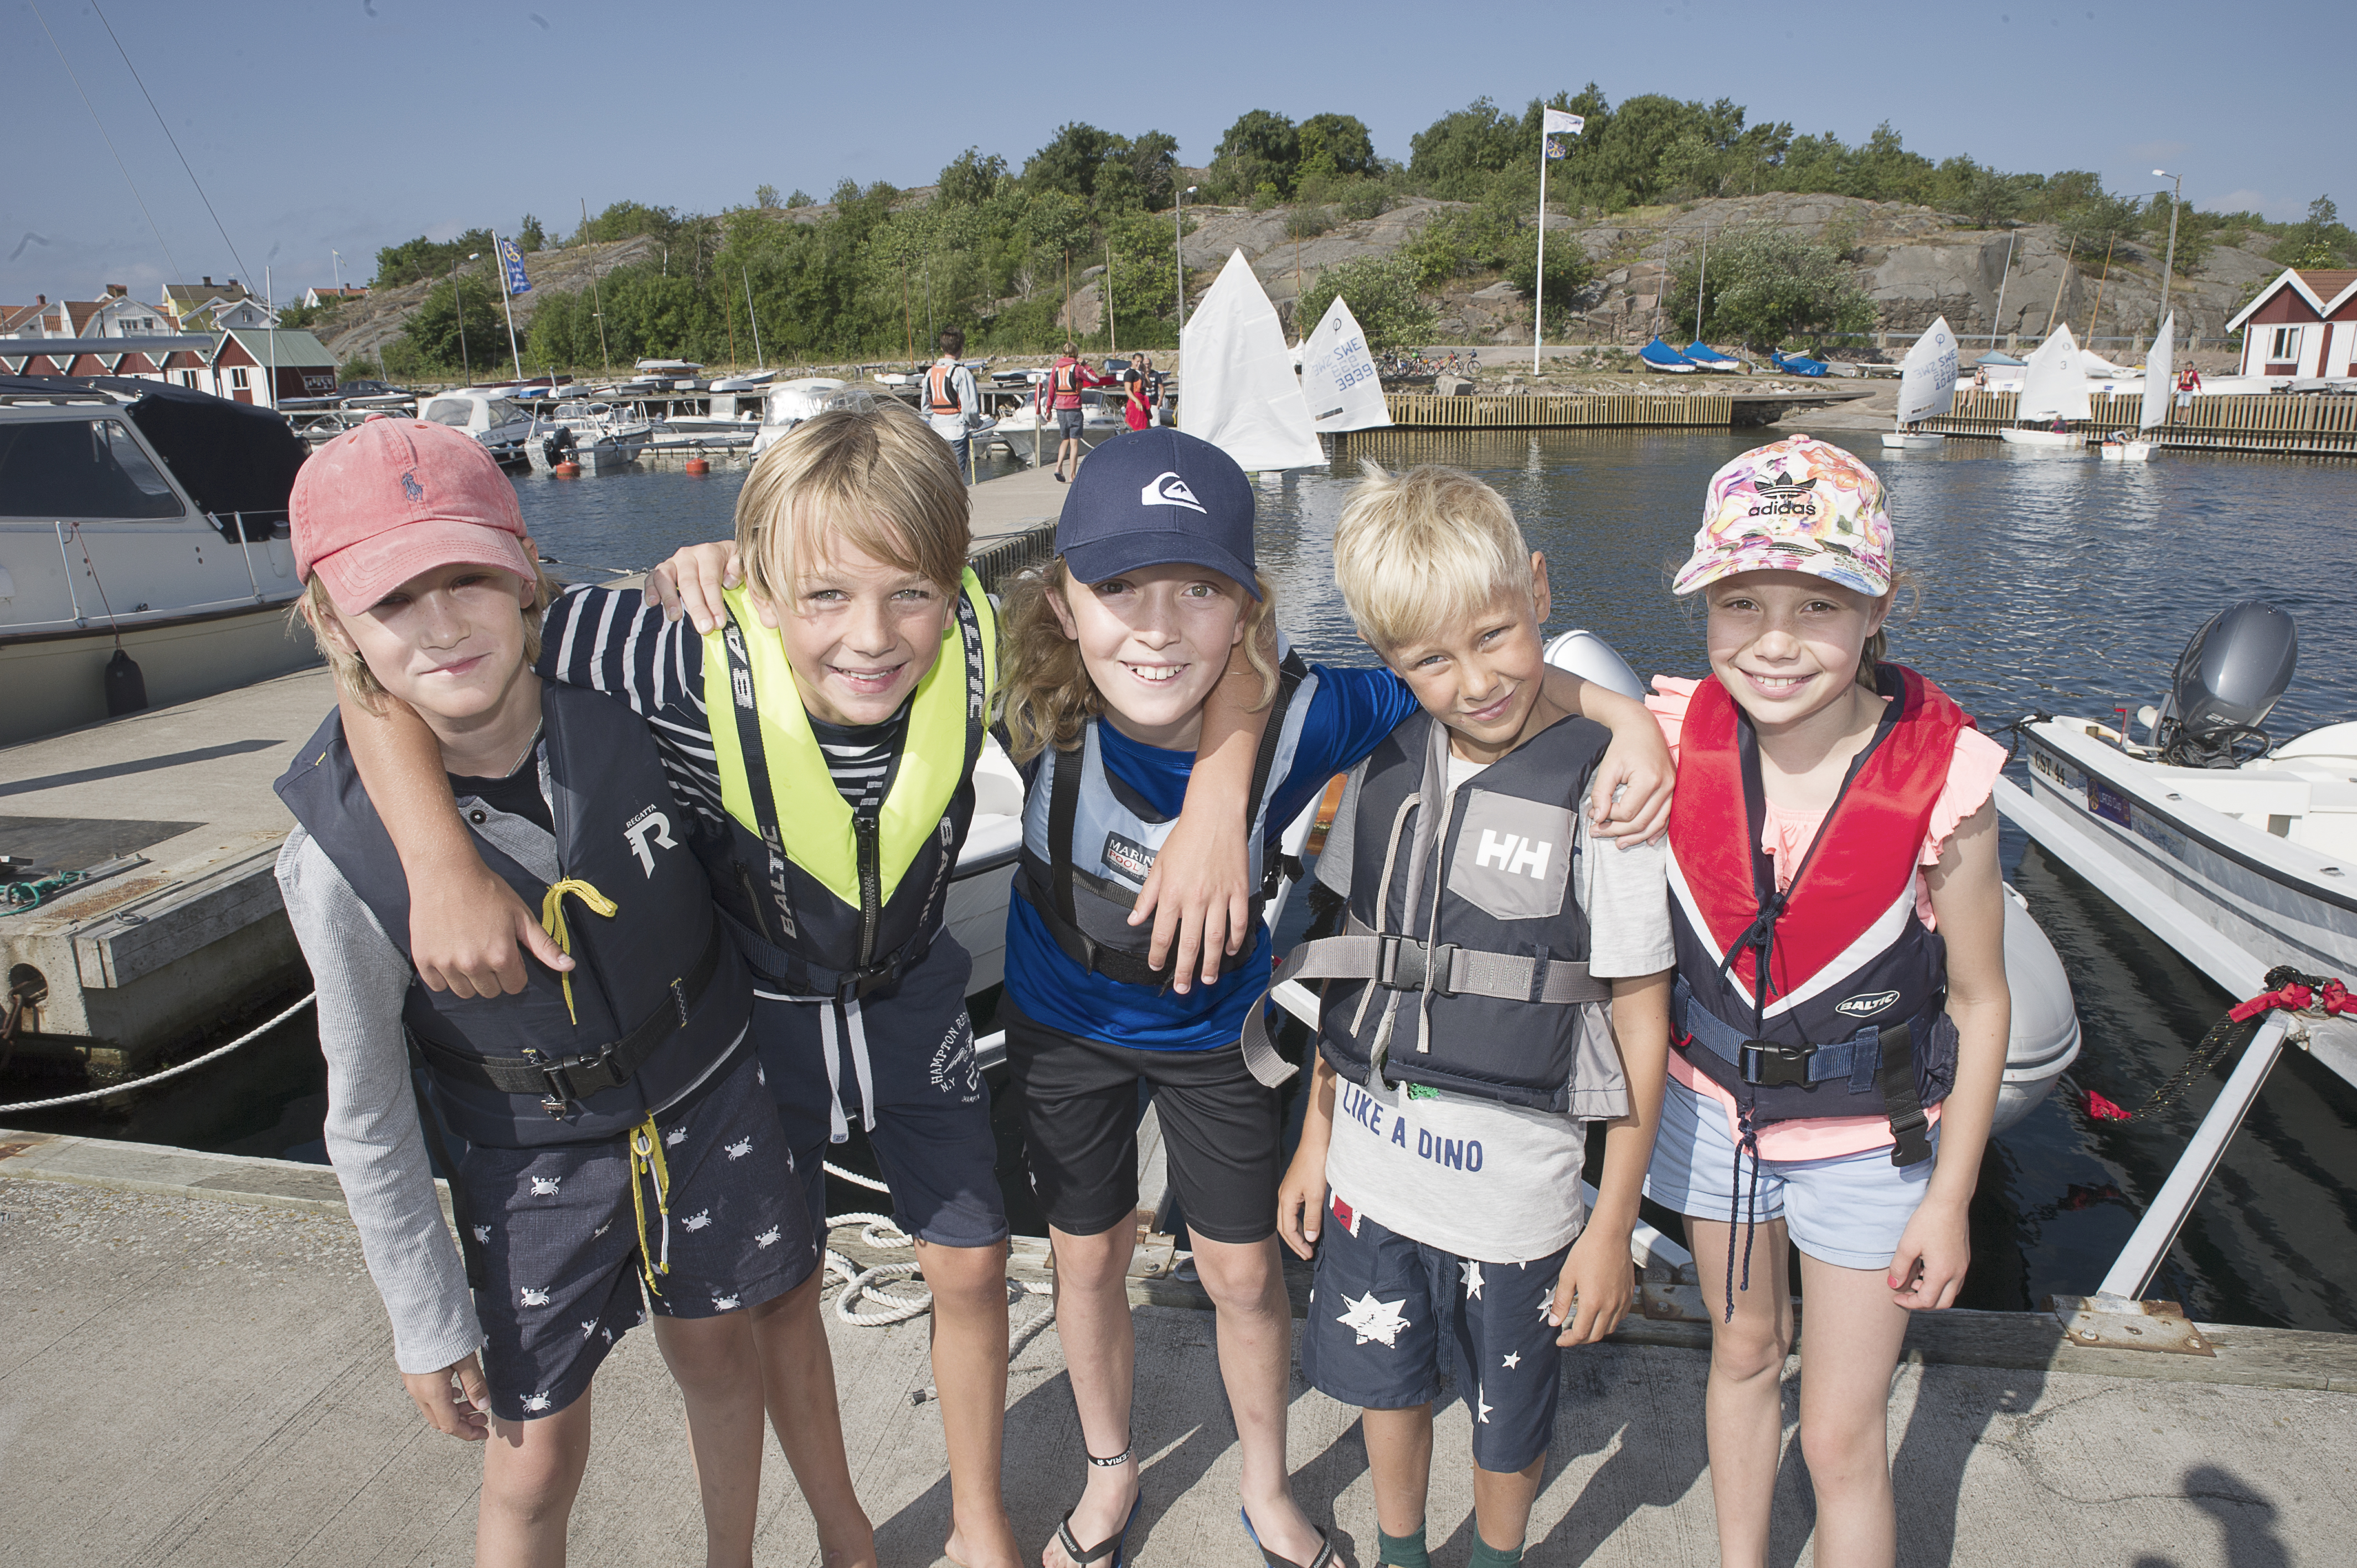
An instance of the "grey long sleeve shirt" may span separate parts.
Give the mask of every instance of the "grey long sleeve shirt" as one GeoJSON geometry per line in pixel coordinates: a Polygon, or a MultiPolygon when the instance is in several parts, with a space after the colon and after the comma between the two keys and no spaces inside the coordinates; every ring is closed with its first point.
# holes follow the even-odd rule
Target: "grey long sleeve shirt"
{"type": "Polygon", "coordinates": [[[320,846],[298,825],[284,843],[275,870],[291,921],[315,980],[319,1038],[328,1067],[328,1103],[323,1136],[393,1327],[397,1365],[404,1373],[427,1373],[450,1366],[481,1348],[484,1339],[455,1240],[445,1221],[420,1129],[401,1023],[403,999],[412,980],[411,966],[320,846]]]}

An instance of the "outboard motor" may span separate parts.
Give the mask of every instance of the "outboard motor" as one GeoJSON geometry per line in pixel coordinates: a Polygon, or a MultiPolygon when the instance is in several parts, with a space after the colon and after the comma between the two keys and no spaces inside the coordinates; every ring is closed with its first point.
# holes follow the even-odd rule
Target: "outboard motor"
{"type": "Polygon", "coordinates": [[[2290,614],[2260,599],[2239,601],[2216,615],[2192,636],[2176,664],[2170,695],[2160,714],[2157,732],[2163,763],[2179,767],[2232,768],[2266,754],[2272,743],[2259,726],[2287,689],[2298,657],[2296,626],[2290,614]]]}

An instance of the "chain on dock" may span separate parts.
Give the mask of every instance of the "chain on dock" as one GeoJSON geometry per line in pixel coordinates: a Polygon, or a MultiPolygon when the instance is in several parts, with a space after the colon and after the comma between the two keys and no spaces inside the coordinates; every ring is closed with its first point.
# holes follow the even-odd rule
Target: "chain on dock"
{"type": "Polygon", "coordinates": [[[2086,1090],[2086,1111],[2098,1122],[2133,1122],[2146,1120],[2173,1103],[2234,1049],[2249,1042],[2266,1014],[2279,1009],[2296,1013],[2314,1010],[2329,1016],[2357,1014],[2357,1000],[2340,979],[2305,974],[2288,966],[2280,966],[2266,972],[2264,993],[2233,1007],[2212,1026],[2183,1067],[2157,1088],[2138,1110],[2129,1112],[2094,1090],[2086,1090]]]}

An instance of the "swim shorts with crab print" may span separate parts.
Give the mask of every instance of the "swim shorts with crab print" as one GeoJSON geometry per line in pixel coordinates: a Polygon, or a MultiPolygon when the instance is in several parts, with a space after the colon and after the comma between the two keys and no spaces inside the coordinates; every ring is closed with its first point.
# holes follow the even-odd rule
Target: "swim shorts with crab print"
{"type": "Polygon", "coordinates": [[[648,1258],[656,1264],[651,1294],[641,1283],[640,1223],[628,1144],[620,1141],[522,1150],[471,1146],[460,1159],[457,1205],[476,1276],[476,1306],[486,1337],[484,1369],[496,1417],[520,1421],[555,1414],[577,1399],[611,1348],[651,1309],[676,1318],[699,1318],[750,1307],[787,1292],[808,1277],[819,1259],[788,1144],[750,1051],[686,1105],[657,1115],[666,1183],[661,1205],[651,1177],[637,1177],[648,1258]]]}

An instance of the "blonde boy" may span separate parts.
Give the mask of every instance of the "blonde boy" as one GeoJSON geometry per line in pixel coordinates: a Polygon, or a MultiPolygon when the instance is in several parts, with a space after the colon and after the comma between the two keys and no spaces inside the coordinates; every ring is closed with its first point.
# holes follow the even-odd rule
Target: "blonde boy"
{"type": "Polygon", "coordinates": [[[1472,1416],[1477,1568],[1518,1563],[1556,1410],[1558,1348],[1598,1341],[1615,1328],[1633,1293],[1629,1241],[1663,1088],[1671,941],[1660,846],[1598,852],[1580,805],[1609,736],[1547,699],[1542,628],[1551,607],[1546,570],[1495,491],[1458,470],[1421,467],[1395,478],[1371,465],[1336,527],[1337,578],[1361,636],[1414,690],[1422,709],[1353,773],[1318,875],[1351,908],[1345,935],[1297,949],[1286,969],[1325,981],[1318,1058],[1301,1143],[1279,1196],[1280,1233],[1318,1267],[1301,1362],[1315,1387],[1363,1409],[1383,1563],[1423,1568],[1434,1400],[1450,1366],[1472,1416]],[[1604,1179],[1592,1214],[1580,1187],[1586,1122],[1607,1122],[1604,1179]]]}

